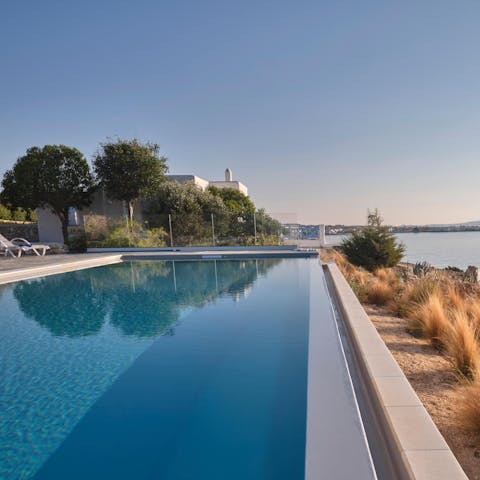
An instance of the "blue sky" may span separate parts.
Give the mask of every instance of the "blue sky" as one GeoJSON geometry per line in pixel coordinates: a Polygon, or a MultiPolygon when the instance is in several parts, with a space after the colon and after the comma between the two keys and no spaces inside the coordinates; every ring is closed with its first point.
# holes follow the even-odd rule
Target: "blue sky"
{"type": "Polygon", "coordinates": [[[480,134],[480,3],[473,1],[297,1],[91,1],[46,1],[2,2],[0,26],[0,174],[32,145],[62,143],[79,148],[90,161],[100,141],[117,136],[158,142],[169,161],[171,173],[193,173],[208,179],[221,179],[227,166],[233,170],[234,177],[246,183],[255,202],[273,213],[282,213],[306,223],[363,223],[367,208],[378,207],[388,223],[431,223],[479,220],[480,134]]]}

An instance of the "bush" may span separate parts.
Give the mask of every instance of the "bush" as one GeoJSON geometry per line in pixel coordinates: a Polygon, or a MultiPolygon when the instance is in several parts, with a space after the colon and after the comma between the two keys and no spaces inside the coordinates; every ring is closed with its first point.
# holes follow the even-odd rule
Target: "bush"
{"type": "Polygon", "coordinates": [[[356,231],[348,238],[344,240],[341,247],[342,251],[350,262],[355,265],[360,266],[372,272],[383,267],[393,267],[397,265],[403,257],[405,249],[404,245],[398,242],[392,233],[388,231],[387,227],[382,225],[382,220],[377,210],[368,213],[368,226],[360,231],[356,231]]]}
{"type": "Polygon", "coordinates": [[[453,323],[444,336],[443,342],[452,361],[456,369],[460,374],[468,379],[474,379],[479,370],[480,364],[480,351],[476,336],[476,328],[469,319],[466,313],[462,311],[453,311],[453,323]]]}
{"type": "Polygon", "coordinates": [[[12,218],[14,219],[12,220],[25,222],[27,218],[27,213],[24,209],[20,208],[16,208],[12,213],[12,218]]]}
{"type": "Polygon", "coordinates": [[[85,215],[84,218],[85,231],[87,235],[89,241],[94,241],[101,240],[105,239],[109,232],[109,225],[108,218],[103,215],[96,215],[93,214],[89,215],[85,215]]]}
{"type": "Polygon", "coordinates": [[[431,294],[425,302],[418,306],[412,316],[412,329],[419,331],[423,337],[430,339],[435,346],[441,346],[445,335],[450,327],[450,323],[447,316],[441,297],[437,292],[431,294]]]}
{"type": "Polygon", "coordinates": [[[87,250],[87,239],[85,234],[81,233],[76,235],[69,239],[68,244],[68,249],[70,253],[85,253],[87,250]]]}
{"type": "Polygon", "coordinates": [[[166,245],[167,234],[163,228],[144,229],[138,223],[134,223],[132,228],[124,222],[120,222],[116,223],[113,223],[108,226],[108,231],[103,239],[97,242],[95,246],[110,248],[135,247],[141,248],[156,247],[161,247],[166,245]]]}
{"type": "Polygon", "coordinates": [[[370,285],[368,293],[368,302],[377,305],[384,305],[393,299],[394,295],[393,288],[386,282],[382,280],[376,280],[370,285]]]}
{"type": "Polygon", "coordinates": [[[458,414],[460,422],[465,429],[469,431],[480,432],[480,378],[471,384],[463,388],[458,408],[458,414]]]}
{"type": "Polygon", "coordinates": [[[11,212],[10,209],[9,209],[3,205],[0,204],[0,219],[7,220],[11,220],[12,218],[11,212]]]}

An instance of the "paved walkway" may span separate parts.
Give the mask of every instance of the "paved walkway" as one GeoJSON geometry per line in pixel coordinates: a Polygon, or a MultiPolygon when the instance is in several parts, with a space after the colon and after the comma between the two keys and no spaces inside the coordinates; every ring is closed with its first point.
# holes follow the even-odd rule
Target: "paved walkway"
{"type": "Polygon", "coordinates": [[[100,254],[52,254],[41,257],[34,255],[24,255],[20,258],[16,258],[0,256],[0,272],[11,272],[16,270],[29,268],[44,267],[69,263],[80,260],[103,258],[112,254],[100,254]]]}

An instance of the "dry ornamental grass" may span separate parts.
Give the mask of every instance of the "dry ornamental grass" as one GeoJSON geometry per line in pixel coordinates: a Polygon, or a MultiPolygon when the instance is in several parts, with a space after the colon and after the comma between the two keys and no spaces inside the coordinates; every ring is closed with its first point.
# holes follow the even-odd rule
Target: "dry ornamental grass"
{"type": "Polygon", "coordinates": [[[464,282],[461,277],[452,275],[445,271],[433,270],[423,277],[416,277],[412,274],[404,275],[394,269],[379,269],[374,274],[353,266],[338,252],[332,250],[322,254],[322,259],[335,261],[361,302],[382,306],[384,310],[400,318],[406,318],[407,331],[430,341],[451,363],[457,375],[458,402],[451,408],[455,412],[454,419],[459,428],[480,433],[480,287],[464,282]]]}

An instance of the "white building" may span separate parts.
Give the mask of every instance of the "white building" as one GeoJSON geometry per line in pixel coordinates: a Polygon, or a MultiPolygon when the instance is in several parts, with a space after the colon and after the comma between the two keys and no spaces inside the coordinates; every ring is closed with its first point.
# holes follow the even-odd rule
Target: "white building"
{"type": "Polygon", "coordinates": [[[207,190],[208,186],[212,186],[220,189],[224,189],[228,188],[233,189],[239,191],[248,197],[248,188],[242,183],[238,181],[234,181],[232,172],[230,168],[225,169],[225,181],[218,181],[206,180],[202,178],[195,175],[167,175],[167,179],[180,183],[192,182],[196,185],[203,190],[207,190]]]}

